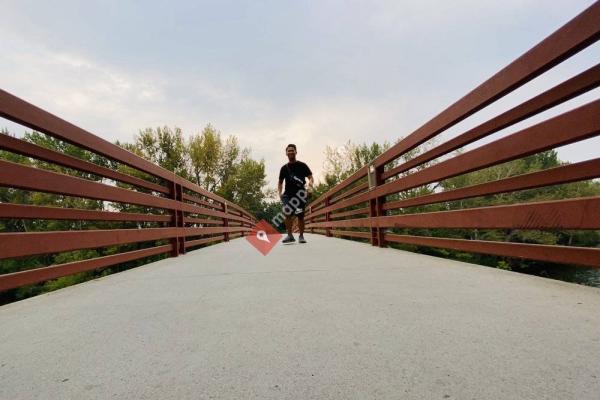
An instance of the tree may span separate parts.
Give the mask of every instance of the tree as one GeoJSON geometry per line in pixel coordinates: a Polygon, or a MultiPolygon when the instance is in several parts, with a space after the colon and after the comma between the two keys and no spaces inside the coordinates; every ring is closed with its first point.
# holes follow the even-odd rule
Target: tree
{"type": "MultiPolygon", "coordinates": [[[[210,191],[218,192],[226,198],[257,214],[264,210],[269,193],[266,189],[265,160],[257,161],[250,158],[250,150],[240,148],[236,136],[229,136],[223,141],[219,132],[209,124],[203,131],[186,142],[181,129],[164,127],[141,129],[132,143],[115,143],[127,150],[187,179],[191,178],[210,191]]],[[[167,210],[116,202],[105,207],[104,201],[9,188],[0,188],[0,202],[97,210],[107,209],[129,212],[164,214],[167,210]]],[[[160,227],[164,224],[159,222],[111,221],[34,220],[8,219],[0,221],[0,231],[7,232],[83,230],[90,229],[112,229],[160,227]]],[[[94,249],[86,249],[56,254],[46,254],[14,259],[0,260],[0,274],[80,260],[150,247],[158,243],[137,243],[94,249]]],[[[73,145],[38,132],[28,132],[22,137],[25,141],[155,183],[164,184],[162,179],[73,145]]],[[[88,280],[100,276],[130,268],[165,257],[165,255],[158,255],[147,258],[124,263],[99,271],[90,271],[56,279],[41,284],[31,285],[2,293],[0,297],[0,303],[20,299],[88,280]]],[[[112,184],[112,180],[88,173],[0,150],[0,159],[98,182],[112,184]]],[[[145,193],[153,191],[122,182],[116,182],[117,186],[145,193]]],[[[1,130],[0,134],[8,134],[8,130],[1,130]]]]}
{"type": "MultiPolygon", "coordinates": [[[[0,202],[41,206],[49,206],[97,210],[103,210],[103,201],[9,188],[0,188],[0,202]]],[[[8,273],[90,258],[105,255],[104,249],[89,249],[55,254],[46,254],[14,259],[0,260],[0,273],[8,273]]],[[[10,219],[0,222],[0,232],[56,231],[94,229],[102,229],[111,224],[103,221],[38,220],[20,220],[10,219]]],[[[108,160],[91,152],[41,133],[33,131],[25,133],[22,140],[61,153],[103,166],[108,166],[108,160]]],[[[23,287],[2,293],[0,297],[0,303],[28,297],[34,295],[63,287],[92,278],[97,274],[93,270],[68,277],[60,278],[40,284],[23,287]]],[[[0,151],[0,159],[37,168],[99,182],[104,180],[100,177],[92,174],[63,167],[43,161],[18,155],[7,151],[0,151]]],[[[0,134],[9,134],[4,129],[0,134]]]]}
{"type": "Polygon", "coordinates": [[[237,137],[233,136],[229,136],[223,145],[221,156],[218,165],[219,186],[223,186],[235,172],[237,165],[244,159],[249,158],[250,154],[250,150],[245,148],[241,149],[239,145],[237,137]]]}
{"type": "Polygon", "coordinates": [[[325,180],[328,185],[335,182],[333,186],[338,183],[344,180],[357,170],[368,164],[390,147],[389,143],[385,142],[381,145],[375,142],[368,145],[365,143],[357,145],[350,141],[342,146],[336,148],[326,145],[325,152],[324,172],[326,178],[325,180]]]}
{"type": "Polygon", "coordinates": [[[191,137],[188,146],[189,155],[192,171],[192,175],[195,179],[196,183],[210,191],[214,191],[219,181],[219,166],[223,153],[223,145],[219,132],[209,124],[204,129],[201,133],[191,137]]]}
{"type": "Polygon", "coordinates": [[[327,145],[324,152],[325,156],[324,167],[324,182],[318,182],[315,186],[314,198],[317,198],[347,178],[360,168],[371,163],[374,159],[385,151],[391,147],[387,141],[382,144],[374,142],[370,144],[355,144],[350,140],[342,146],[335,148],[327,145]]]}
{"type": "Polygon", "coordinates": [[[218,191],[220,195],[255,214],[261,211],[266,197],[266,193],[263,189],[266,184],[266,177],[264,160],[258,161],[249,158],[245,158],[237,165],[233,169],[227,180],[218,191]]]}
{"type": "MultiPolygon", "coordinates": [[[[198,134],[194,135],[186,142],[180,129],[158,128],[154,130],[149,128],[141,131],[135,138],[134,143],[116,143],[121,146],[150,161],[158,164],[185,178],[194,180],[198,185],[254,212],[261,211],[264,200],[269,194],[264,188],[266,184],[264,160],[258,161],[251,159],[249,149],[240,147],[236,136],[228,136],[224,141],[219,131],[209,124],[198,134]]],[[[115,204],[116,208],[122,211],[147,213],[153,211],[147,207],[125,204],[115,204]]],[[[158,180],[124,165],[114,166],[122,172],[152,181],[158,180]]],[[[131,187],[131,185],[118,183],[120,187],[131,187]]]]}
{"type": "Polygon", "coordinates": [[[188,153],[181,129],[177,127],[172,129],[166,127],[148,128],[142,130],[135,136],[134,143],[129,145],[125,144],[123,147],[170,171],[182,177],[186,178],[189,176],[187,166],[188,153]]]}

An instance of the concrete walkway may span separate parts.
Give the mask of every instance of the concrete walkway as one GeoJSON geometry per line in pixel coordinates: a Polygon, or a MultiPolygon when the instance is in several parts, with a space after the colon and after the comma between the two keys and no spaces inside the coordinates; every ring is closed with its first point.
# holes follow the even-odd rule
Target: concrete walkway
{"type": "Polygon", "coordinates": [[[308,244],[279,246],[265,258],[243,238],[34,298],[0,307],[0,399],[337,399],[598,399],[600,395],[600,290],[505,271],[308,234],[308,244]]]}

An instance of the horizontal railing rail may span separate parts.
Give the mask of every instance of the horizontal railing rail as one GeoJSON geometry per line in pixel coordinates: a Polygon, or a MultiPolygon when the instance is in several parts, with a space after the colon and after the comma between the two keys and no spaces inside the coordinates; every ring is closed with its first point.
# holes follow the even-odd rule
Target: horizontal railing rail
{"type": "Polygon", "coordinates": [[[405,156],[411,151],[546,72],[599,40],[600,36],[600,3],[597,2],[462,98],[311,203],[306,216],[308,230],[327,235],[371,240],[371,244],[383,247],[389,242],[551,262],[600,267],[600,248],[465,239],[458,237],[435,237],[424,234],[400,234],[394,230],[425,230],[436,227],[448,235],[450,230],[506,229],[511,230],[600,230],[600,198],[594,196],[545,201],[535,201],[467,208],[461,205],[464,200],[592,180],[600,177],[600,158],[552,167],[519,175],[506,176],[468,186],[441,190],[442,182],[564,146],[595,137],[600,133],[600,100],[597,99],[467,151],[456,151],[540,114],[597,88],[600,84],[600,65],[596,65],[466,131],[411,158],[405,156]],[[442,211],[434,212],[410,209],[435,205],[442,211]],[[434,190],[418,191],[433,186],[434,190]]]}
{"type": "Polygon", "coordinates": [[[86,271],[96,270],[157,255],[178,256],[195,247],[221,241],[226,241],[250,231],[256,220],[252,214],[237,205],[118,146],[88,132],[0,89],[0,116],[93,154],[121,168],[114,168],[92,162],[6,134],[0,134],[0,150],[36,161],[38,165],[0,160],[0,188],[98,201],[97,207],[93,209],[4,202],[0,198],[0,221],[72,221],[82,226],[94,221],[101,222],[100,228],[34,231],[0,231],[0,261],[11,259],[27,260],[36,255],[52,255],[81,250],[98,250],[98,256],[70,262],[40,266],[38,260],[30,266],[25,262],[20,270],[0,275],[0,291],[16,288],[86,271]],[[41,162],[51,167],[40,166],[41,162]]]}

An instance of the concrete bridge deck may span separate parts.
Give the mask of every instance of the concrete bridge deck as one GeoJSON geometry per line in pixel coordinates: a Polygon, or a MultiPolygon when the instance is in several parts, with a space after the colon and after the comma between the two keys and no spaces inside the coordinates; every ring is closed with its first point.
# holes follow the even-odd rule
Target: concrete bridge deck
{"type": "Polygon", "coordinates": [[[308,234],[308,245],[278,246],[266,257],[240,239],[9,305],[0,308],[0,399],[7,399],[525,399],[599,399],[600,387],[600,290],[526,275],[308,234]]]}

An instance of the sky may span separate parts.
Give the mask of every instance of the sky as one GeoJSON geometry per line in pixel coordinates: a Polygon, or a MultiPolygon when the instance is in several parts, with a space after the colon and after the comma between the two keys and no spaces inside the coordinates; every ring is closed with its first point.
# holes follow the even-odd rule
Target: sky
{"type": "MultiPolygon", "coordinates": [[[[407,135],[592,4],[589,0],[526,0],[316,1],[54,1],[0,0],[0,87],[107,140],[131,141],[140,128],[163,126],[181,127],[186,136],[200,132],[209,122],[225,135],[237,135],[242,146],[251,148],[253,157],[265,160],[269,185],[275,185],[280,166],[286,161],[284,149],[288,143],[298,144],[298,158],[308,163],[318,180],[322,177],[325,146],[339,147],[348,142],[393,142],[407,135]]],[[[600,45],[595,45],[445,133],[438,141],[442,141],[596,64],[600,58],[600,45]]],[[[571,162],[597,157],[600,140],[594,139],[559,149],[560,157],[571,162]]],[[[488,141],[598,97],[598,90],[491,137],[488,141]]],[[[0,118],[0,126],[22,135],[19,127],[0,118]]]]}

